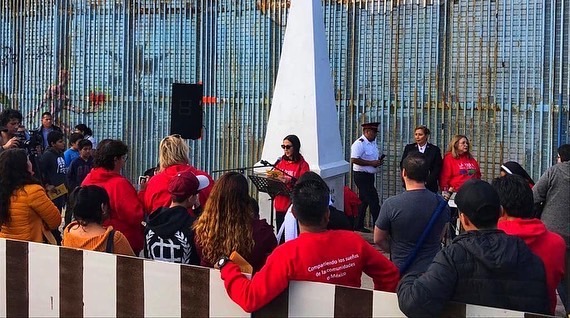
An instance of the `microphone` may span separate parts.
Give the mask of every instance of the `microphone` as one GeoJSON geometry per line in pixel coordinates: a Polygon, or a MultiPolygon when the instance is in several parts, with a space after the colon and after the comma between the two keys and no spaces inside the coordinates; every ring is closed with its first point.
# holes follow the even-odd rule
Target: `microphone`
{"type": "Polygon", "coordinates": [[[274,166],[278,164],[282,159],[281,157],[278,157],[274,164],[272,164],[266,160],[260,160],[260,164],[264,165],[265,166],[274,166]]]}

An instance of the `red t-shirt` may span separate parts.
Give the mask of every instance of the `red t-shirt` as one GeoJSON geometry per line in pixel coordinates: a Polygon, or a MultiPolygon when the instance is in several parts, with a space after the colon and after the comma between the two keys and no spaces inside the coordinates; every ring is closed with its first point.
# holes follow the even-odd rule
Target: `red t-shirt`
{"type": "Polygon", "coordinates": [[[556,289],[564,274],[565,268],[565,261],[566,247],[565,242],[562,237],[555,233],[548,231],[543,223],[538,219],[521,219],[517,218],[512,220],[500,219],[498,223],[498,228],[510,235],[516,236],[524,240],[531,251],[538,256],[543,261],[545,268],[547,286],[550,303],[551,314],[555,313],[556,304],[557,300],[556,295],[556,289]]]}
{"type": "Polygon", "coordinates": [[[441,170],[439,183],[442,190],[446,190],[450,187],[453,187],[456,193],[465,182],[471,179],[481,179],[481,172],[477,161],[473,158],[471,158],[466,155],[462,155],[457,158],[454,158],[451,153],[447,153],[444,157],[443,162],[442,170],[441,170]]]}
{"type": "MultiPolygon", "coordinates": [[[[276,167],[285,172],[294,178],[298,179],[306,172],[310,170],[309,166],[302,156],[300,156],[300,160],[295,162],[282,159],[277,163],[276,167]]],[[[283,195],[277,195],[274,199],[274,203],[275,211],[279,213],[286,213],[291,203],[289,196],[283,195]]],[[[288,188],[292,189],[294,183],[289,180],[287,184],[288,188]]],[[[284,175],[285,179],[290,179],[288,176],[284,175]]]]}
{"type": "Polygon", "coordinates": [[[391,292],[395,291],[399,278],[399,273],[395,265],[374,248],[359,235],[351,231],[337,230],[328,230],[320,233],[301,233],[297,239],[289,241],[277,247],[267,259],[265,266],[250,280],[240,272],[239,267],[231,262],[222,268],[221,275],[230,298],[247,312],[253,312],[264,306],[286,289],[291,280],[321,282],[356,287],[361,287],[361,278],[363,271],[374,280],[374,289],[391,292]]]}

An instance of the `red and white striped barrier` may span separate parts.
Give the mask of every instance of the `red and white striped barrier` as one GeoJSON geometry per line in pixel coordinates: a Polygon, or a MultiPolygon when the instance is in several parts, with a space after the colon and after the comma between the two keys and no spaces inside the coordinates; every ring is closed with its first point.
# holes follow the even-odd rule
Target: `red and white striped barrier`
{"type": "MultiPolygon", "coordinates": [[[[219,271],[207,268],[175,264],[96,252],[64,248],[50,245],[10,240],[0,239],[0,317],[109,317],[113,316],[146,317],[247,317],[251,316],[240,309],[226,294],[219,271]]],[[[292,282],[287,290],[266,307],[255,313],[255,317],[405,317],[399,309],[396,294],[312,282],[292,282]]],[[[524,313],[464,304],[450,304],[445,316],[462,317],[541,317],[524,313]]]]}

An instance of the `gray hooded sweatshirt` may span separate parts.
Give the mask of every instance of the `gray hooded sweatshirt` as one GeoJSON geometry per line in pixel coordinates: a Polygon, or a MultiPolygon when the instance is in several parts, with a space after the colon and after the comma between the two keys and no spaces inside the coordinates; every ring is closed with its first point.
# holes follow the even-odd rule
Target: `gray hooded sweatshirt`
{"type": "Polygon", "coordinates": [[[558,233],[564,238],[568,248],[568,241],[570,229],[570,161],[566,161],[557,164],[549,168],[540,178],[533,188],[534,203],[545,202],[541,219],[546,226],[548,230],[558,233]]]}

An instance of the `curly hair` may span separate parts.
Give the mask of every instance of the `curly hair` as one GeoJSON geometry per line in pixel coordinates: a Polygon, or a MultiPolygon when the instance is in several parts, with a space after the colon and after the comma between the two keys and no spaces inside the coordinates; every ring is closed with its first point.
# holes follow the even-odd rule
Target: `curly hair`
{"type": "Polygon", "coordinates": [[[453,158],[458,158],[459,156],[458,152],[457,151],[457,147],[456,147],[461,139],[464,138],[467,140],[468,144],[468,149],[466,153],[466,154],[469,158],[473,158],[470,152],[471,148],[471,145],[469,139],[464,135],[455,135],[451,140],[448,146],[447,151],[447,152],[452,154],[453,158]]]}
{"type": "Polygon", "coordinates": [[[36,184],[41,185],[39,181],[33,177],[31,173],[28,170],[28,158],[25,150],[21,149],[8,149],[0,153],[0,225],[3,225],[9,222],[10,218],[10,213],[9,215],[11,197],[15,195],[17,191],[22,189],[25,185],[32,184],[36,184]]]}
{"type": "Polygon", "coordinates": [[[234,251],[247,258],[250,254],[254,244],[252,233],[253,214],[249,206],[250,198],[248,192],[248,184],[246,178],[242,175],[236,172],[230,172],[223,175],[215,184],[205,206],[204,210],[193,226],[195,234],[197,245],[202,248],[202,253],[201,258],[213,265],[221,256],[228,256],[234,251]]]}
{"type": "Polygon", "coordinates": [[[178,135],[171,135],[166,137],[160,142],[159,151],[159,171],[163,170],[170,166],[177,164],[188,164],[189,162],[188,154],[190,150],[189,147],[183,139],[178,135]]]}
{"type": "Polygon", "coordinates": [[[23,118],[21,112],[18,112],[20,111],[14,109],[6,108],[0,114],[0,126],[5,127],[11,120],[16,119],[21,123],[23,118]]]}

